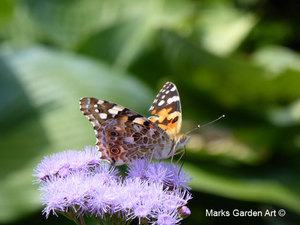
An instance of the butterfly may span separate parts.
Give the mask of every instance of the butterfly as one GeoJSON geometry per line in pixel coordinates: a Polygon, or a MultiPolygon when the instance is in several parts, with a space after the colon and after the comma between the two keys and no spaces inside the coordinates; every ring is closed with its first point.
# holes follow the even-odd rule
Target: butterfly
{"type": "Polygon", "coordinates": [[[129,109],[117,104],[91,97],[85,97],[80,99],[80,109],[93,125],[97,140],[96,145],[97,149],[101,152],[101,159],[109,161],[111,164],[116,166],[129,163],[140,158],[148,158],[165,159],[171,157],[178,152],[177,150],[186,145],[190,137],[184,134],[180,134],[182,119],[182,114],[180,100],[178,91],[175,85],[171,82],[167,82],[157,95],[152,105],[149,110],[152,116],[147,118],[129,109]]]}

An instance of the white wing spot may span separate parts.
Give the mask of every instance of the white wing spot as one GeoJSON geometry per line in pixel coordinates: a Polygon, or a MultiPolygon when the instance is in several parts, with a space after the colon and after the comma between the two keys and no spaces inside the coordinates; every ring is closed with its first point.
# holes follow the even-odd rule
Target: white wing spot
{"type": "Polygon", "coordinates": [[[170,91],[175,91],[176,89],[176,87],[174,85],[170,91]]]}
{"type": "Polygon", "coordinates": [[[118,110],[116,110],[112,108],[107,111],[111,114],[117,115],[118,114],[118,110]]]}
{"type": "Polygon", "coordinates": [[[105,113],[100,113],[99,115],[101,119],[106,119],[107,118],[107,114],[105,113]]]}
{"type": "Polygon", "coordinates": [[[121,111],[125,108],[122,106],[116,105],[114,106],[113,106],[112,110],[121,111]]]}
{"type": "Polygon", "coordinates": [[[90,120],[96,120],[96,118],[91,114],[87,116],[90,120]]]}
{"type": "Polygon", "coordinates": [[[166,101],[162,100],[158,103],[158,106],[162,106],[165,102],[166,101]]]}
{"type": "Polygon", "coordinates": [[[160,98],[164,99],[165,97],[165,95],[164,95],[160,98]]]}
{"type": "Polygon", "coordinates": [[[168,90],[164,93],[167,94],[169,93],[169,90],[168,90]]]}
{"type": "Polygon", "coordinates": [[[145,121],[144,119],[138,117],[133,120],[134,123],[142,125],[145,121]]]}
{"type": "Polygon", "coordinates": [[[94,107],[97,108],[99,106],[96,104],[94,104],[94,107]]]}
{"type": "Polygon", "coordinates": [[[96,107],[95,112],[98,113],[99,113],[99,111],[96,107]]]}
{"type": "Polygon", "coordinates": [[[91,122],[93,126],[94,127],[99,126],[99,124],[97,120],[93,121],[91,121],[91,122]]]}
{"type": "Polygon", "coordinates": [[[105,102],[103,100],[99,100],[98,98],[97,104],[103,104],[105,102]]]}
{"type": "Polygon", "coordinates": [[[173,103],[171,102],[179,101],[179,96],[173,96],[173,97],[168,99],[167,102],[169,104],[173,103]]]}

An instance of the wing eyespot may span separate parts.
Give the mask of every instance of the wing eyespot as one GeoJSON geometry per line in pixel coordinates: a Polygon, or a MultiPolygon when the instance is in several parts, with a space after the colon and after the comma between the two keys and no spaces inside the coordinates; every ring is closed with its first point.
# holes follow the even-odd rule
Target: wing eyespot
{"type": "Polygon", "coordinates": [[[120,153],[120,149],[117,147],[112,147],[110,150],[111,153],[115,155],[119,154],[120,153]]]}
{"type": "Polygon", "coordinates": [[[119,136],[118,132],[112,131],[110,133],[111,136],[119,136]]]}

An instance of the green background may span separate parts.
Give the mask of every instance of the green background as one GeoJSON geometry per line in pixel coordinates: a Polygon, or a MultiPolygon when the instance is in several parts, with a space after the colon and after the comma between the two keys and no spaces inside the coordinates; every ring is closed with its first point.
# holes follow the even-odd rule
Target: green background
{"type": "MultiPolygon", "coordinates": [[[[95,139],[91,124],[80,112],[78,102],[81,97],[92,96],[121,104],[146,116],[156,94],[166,81],[173,81],[179,89],[183,111],[183,133],[225,113],[227,118],[193,133],[189,143],[184,167],[194,178],[191,182],[193,197],[189,204],[192,214],[183,224],[295,224],[299,223],[300,207],[300,83],[299,30],[297,1],[220,0],[44,0],[0,0],[0,205],[0,224],[73,224],[64,218],[52,216],[47,220],[41,214],[42,206],[39,200],[38,186],[32,184],[33,168],[47,155],[69,149],[80,150],[85,146],[95,144],[95,139]],[[224,210],[274,210],[285,209],[285,217],[205,217],[205,209],[224,210]]],[[[92,219],[88,224],[96,224],[92,219]]]]}

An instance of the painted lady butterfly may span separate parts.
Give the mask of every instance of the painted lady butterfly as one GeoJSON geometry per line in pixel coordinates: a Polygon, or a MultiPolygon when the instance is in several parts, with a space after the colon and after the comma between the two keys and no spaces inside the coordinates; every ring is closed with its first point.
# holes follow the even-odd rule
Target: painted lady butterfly
{"type": "Polygon", "coordinates": [[[188,142],[189,138],[186,134],[180,134],[182,119],[181,106],[178,92],[176,87],[172,82],[167,82],[159,92],[149,110],[153,116],[146,118],[139,114],[124,107],[107,101],[94,98],[87,97],[80,99],[80,108],[83,114],[90,120],[93,125],[97,140],[96,145],[101,154],[101,158],[108,161],[114,165],[119,165],[126,164],[138,158],[149,158],[153,157],[157,159],[165,159],[174,155],[178,149],[184,146],[188,142]]]}

